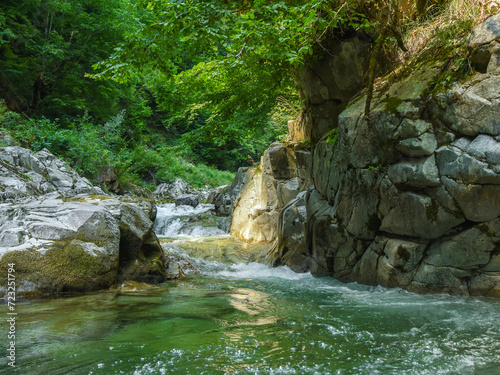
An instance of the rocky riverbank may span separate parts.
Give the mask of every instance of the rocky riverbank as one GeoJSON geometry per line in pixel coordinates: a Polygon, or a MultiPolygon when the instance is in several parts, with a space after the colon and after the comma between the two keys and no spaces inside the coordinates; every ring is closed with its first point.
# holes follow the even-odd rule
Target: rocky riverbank
{"type": "MultiPolygon", "coordinates": [[[[369,120],[364,115],[366,96],[352,97],[362,73],[362,64],[349,64],[358,54],[359,41],[346,41],[336,56],[331,56],[308,69],[302,81],[310,107],[291,134],[313,140],[309,171],[313,184],[305,193],[306,183],[294,192],[293,199],[260,206],[269,220],[262,223],[271,235],[259,236],[260,228],[251,233],[234,231],[234,235],[251,240],[279,240],[272,253],[276,264],[285,264],[297,271],[309,271],[318,275],[329,275],[343,281],[403,288],[419,293],[446,292],[456,294],[500,297],[500,96],[500,58],[498,39],[500,35],[500,15],[489,18],[472,32],[466,45],[460,44],[443,49],[441,55],[428,51],[409,64],[405,73],[374,93],[369,120]],[[455,54],[462,57],[464,50],[473,70],[466,78],[454,75],[455,54]],[[342,72],[349,73],[345,66],[352,67],[351,75],[346,79],[342,72]],[[327,112],[329,102],[337,103],[333,111],[327,112]],[[344,66],[333,64],[342,55],[344,66]],[[346,107],[340,114],[336,112],[340,106],[346,107]],[[349,105],[344,99],[350,95],[349,105]],[[349,81],[352,92],[347,91],[349,81]]],[[[285,165],[277,169],[267,168],[264,159],[261,181],[252,202],[268,198],[270,192],[280,186],[284,173],[290,178],[294,172],[285,165]]],[[[260,216],[248,208],[241,214],[250,223],[260,216]]],[[[249,205],[241,198],[236,201],[235,212],[249,205]]],[[[267,154],[280,146],[272,145],[267,154]]]]}
{"type": "MultiPolygon", "coordinates": [[[[164,281],[168,272],[169,259],[163,251],[153,230],[156,208],[153,200],[106,195],[99,187],[92,186],[87,179],[81,177],[61,160],[45,150],[35,153],[17,146],[0,147],[0,270],[6,274],[9,264],[15,263],[17,295],[36,296],[103,289],[127,280],[155,283],[164,281]]],[[[6,279],[0,282],[0,291],[6,292],[6,279]]]]}

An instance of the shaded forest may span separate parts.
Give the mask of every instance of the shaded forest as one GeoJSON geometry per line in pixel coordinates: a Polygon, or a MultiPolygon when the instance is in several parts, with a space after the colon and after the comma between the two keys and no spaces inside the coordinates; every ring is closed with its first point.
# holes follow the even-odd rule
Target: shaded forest
{"type": "MultiPolygon", "coordinates": [[[[302,102],[298,84],[302,67],[328,53],[328,40],[354,34],[372,41],[374,53],[382,48],[391,51],[395,61],[416,28],[430,26],[435,18],[457,3],[457,14],[470,12],[472,16],[462,15],[464,26],[456,22],[443,34],[443,38],[469,28],[486,6],[480,2],[455,1],[323,1],[300,0],[280,1],[246,0],[242,1],[92,0],[4,0],[0,6],[0,128],[9,132],[19,144],[35,151],[46,148],[66,161],[91,180],[104,168],[112,167],[123,185],[137,185],[151,188],[179,177],[196,186],[228,184],[238,167],[252,165],[272,141],[286,139],[287,120],[296,118],[308,105],[302,102]],[[400,11],[407,3],[415,7],[404,13],[400,11]],[[381,7],[387,7],[386,18],[379,16],[381,7]]],[[[374,66],[366,80],[374,81],[374,66]]]]}

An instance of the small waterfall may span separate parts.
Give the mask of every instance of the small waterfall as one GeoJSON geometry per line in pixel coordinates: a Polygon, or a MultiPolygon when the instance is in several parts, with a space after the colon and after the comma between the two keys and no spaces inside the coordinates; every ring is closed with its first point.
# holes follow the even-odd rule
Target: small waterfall
{"type": "Polygon", "coordinates": [[[154,231],[160,237],[198,236],[202,237],[229,234],[230,228],[230,217],[219,217],[215,215],[214,204],[200,204],[195,208],[184,205],[176,206],[173,204],[163,204],[157,206],[157,216],[154,225],[154,231]]]}

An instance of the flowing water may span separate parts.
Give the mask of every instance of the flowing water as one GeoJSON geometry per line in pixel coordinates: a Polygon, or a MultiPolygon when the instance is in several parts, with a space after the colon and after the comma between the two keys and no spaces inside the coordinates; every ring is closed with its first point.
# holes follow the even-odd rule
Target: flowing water
{"type": "MultiPolygon", "coordinates": [[[[33,300],[18,304],[17,347],[16,370],[7,369],[5,360],[0,363],[0,373],[28,374],[346,374],[500,374],[500,301],[457,297],[442,295],[420,296],[400,290],[341,283],[332,279],[294,273],[287,267],[271,268],[254,260],[261,260],[266,248],[239,242],[226,235],[212,237],[180,237],[163,239],[163,245],[167,251],[184,257],[200,271],[188,273],[186,278],[154,287],[124,288],[56,299],[33,300]]],[[[1,346],[6,348],[6,325],[2,325],[1,346]]]]}

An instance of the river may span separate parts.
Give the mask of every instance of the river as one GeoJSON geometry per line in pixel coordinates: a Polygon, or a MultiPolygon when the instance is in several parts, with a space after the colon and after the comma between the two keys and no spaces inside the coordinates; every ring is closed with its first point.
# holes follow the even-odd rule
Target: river
{"type": "MultiPolygon", "coordinates": [[[[186,278],[156,286],[137,286],[61,298],[30,300],[18,304],[16,369],[6,369],[6,361],[1,362],[2,374],[180,374],[500,374],[500,301],[442,295],[417,295],[402,290],[341,283],[331,278],[295,273],[286,267],[271,268],[255,261],[263,259],[267,247],[249,245],[222,234],[214,234],[213,227],[206,232],[198,227],[193,235],[170,235],[162,240],[165,249],[188,260],[199,272],[187,272],[186,278]]],[[[159,218],[165,217],[165,212],[159,211],[159,218]]],[[[4,348],[6,338],[0,339],[4,348]]]]}

